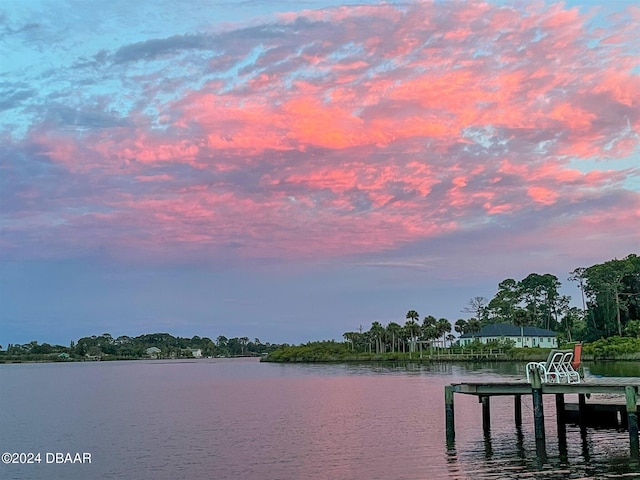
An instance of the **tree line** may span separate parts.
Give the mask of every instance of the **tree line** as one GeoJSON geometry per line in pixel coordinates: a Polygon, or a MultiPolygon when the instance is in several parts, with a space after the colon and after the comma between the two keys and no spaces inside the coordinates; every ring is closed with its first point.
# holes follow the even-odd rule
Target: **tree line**
{"type": "Polygon", "coordinates": [[[421,349],[425,343],[431,344],[438,342],[443,346],[452,343],[455,337],[451,332],[452,326],[450,322],[444,318],[437,319],[430,315],[425,317],[420,324],[419,320],[420,316],[416,310],[409,310],[406,315],[406,322],[402,325],[392,321],[386,326],[375,320],[368,331],[348,332],[344,333],[343,337],[353,351],[373,353],[398,352],[411,353],[421,349]]]}
{"type": "MultiPolygon", "coordinates": [[[[413,353],[426,345],[451,346],[459,334],[478,332],[482,326],[493,323],[508,323],[519,326],[535,326],[556,331],[560,341],[576,341],[589,342],[614,336],[640,338],[640,256],[631,254],[621,260],[615,259],[587,267],[576,268],[568,276],[568,281],[576,282],[580,290],[582,308],[571,306],[570,296],[560,294],[561,283],[555,275],[532,273],[520,280],[509,278],[500,282],[493,298],[473,297],[462,310],[471,318],[456,320],[453,324],[447,319],[428,315],[422,318],[416,310],[409,310],[402,321],[383,324],[375,320],[368,330],[349,331],[342,335],[351,352],[374,353],[413,353]]],[[[165,358],[193,357],[192,349],[200,349],[203,356],[228,356],[261,355],[289,345],[262,343],[258,338],[217,336],[215,341],[205,337],[181,338],[165,333],[147,334],[136,337],[121,336],[116,338],[107,333],[99,336],[84,337],[66,347],[33,341],[26,344],[10,344],[4,352],[0,346],[0,360],[15,358],[30,360],[54,359],[63,354],[75,359],[90,357],[131,359],[148,357],[146,350],[152,346],[161,350],[158,356],[165,358]]]]}
{"type": "Polygon", "coordinates": [[[427,315],[422,320],[417,310],[408,310],[403,323],[391,322],[386,326],[377,321],[373,322],[369,330],[363,331],[362,326],[356,331],[344,332],[343,337],[352,351],[375,353],[412,352],[424,345],[451,346],[457,337],[453,334],[477,333],[483,326],[494,323],[506,323],[518,326],[533,326],[557,332],[560,341],[578,341],[589,342],[613,336],[640,338],[640,257],[631,254],[621,260],[615,259],[587,267],[578,267],[570,273],[567,280],[578,284],[582,299],[582,308],[571,306],[571,296],[560,294],[561,282],[557,277],[548,273],[544,274],[532,273],[520,280],[509,278],[499,283],[497,293],[490,299],[483,297],[473,297],[461,311],[472,316],[467,319],[458,319],[453,324],[447,319],[427,315]]]}
{"type": "Polygon", "coordinates": [[[15,359],[32,360],[83,359],[89,358],[112,359],[131,359],[148,358],[147,348],[155,347],[161,351],[153,356],[159,358],[193,358],[193,351],[199,350],[202,356],[209,357],[259,356],[268,353],[281,346],[270,342],[263,343],[257,338],[252,340],[247,337],[235,337],[231,338],[221,335],[214,341],[207,337],[194,336],[190,338],[182,337],[175,337],[167,333],[144,334],[136,337],[122,336],[114,338],[109,332],[98,336],[81,337],[77,342],[71,341],[70,346],[54,345],[33,341],[26,344],[9,344],[4,352],[0,346],[0,358],[7,360],[15,359]]]}

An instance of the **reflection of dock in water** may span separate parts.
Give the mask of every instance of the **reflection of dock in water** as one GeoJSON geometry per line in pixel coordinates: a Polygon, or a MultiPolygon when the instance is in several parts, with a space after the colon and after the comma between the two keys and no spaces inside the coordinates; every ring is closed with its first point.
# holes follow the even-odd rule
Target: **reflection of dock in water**
{"type": "Polygon", "coordinates": [[[490,398],[494,396],[514,396],[514,419],[516,426],[522,425],[522,410],[521,399],[523,395],[532,395],[533,404],[537,456],[546,457],[543,399],[544,395],[554,395],[555,399],[558,439],[560,443],[566,443],[566,423],[575,423],[582,427],[597,426],[629,430],[630,454],[635,458],[640,457],[639,448],[638,428],[640,377],[589,378],[581,383],[541,383],[539,375],[535,374],[530,384],[524,381],[512,382],[467,382],[445,386],[445,407],[447,444],[452,446],[455,440],[454,394],[458,393],[476,396],[482,405],[482,419],[485,436],[490,433],[490,398]]]}

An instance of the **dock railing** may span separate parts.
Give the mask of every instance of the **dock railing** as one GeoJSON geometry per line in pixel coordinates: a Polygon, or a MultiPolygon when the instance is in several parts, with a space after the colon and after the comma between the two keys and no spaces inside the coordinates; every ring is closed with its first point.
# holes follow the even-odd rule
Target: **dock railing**
{"type": "Polygon", "coordinates": [[[476,350],[472,349],[447,349],[439,348],[428,351],[427,358],[434,360],[448,360],[452,361],[459,360],[489,360],[504,359],[508,358],[506,352],[502,349],[480,349],[476,350]]]}

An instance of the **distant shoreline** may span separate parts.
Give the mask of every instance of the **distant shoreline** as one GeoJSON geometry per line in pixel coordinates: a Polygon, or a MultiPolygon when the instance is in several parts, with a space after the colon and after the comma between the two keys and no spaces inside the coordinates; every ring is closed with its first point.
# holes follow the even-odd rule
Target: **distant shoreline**
{"type": "MultiPolygon", "coordinates": [[[[546,355],[542,357],[525,359],[498,357],[489,358],[480,356],[471,358],[453,358],[445,356],[437,356],[407,359],[389,359],[373,357],[371,358],[355,357],[349,358],[330,358],[324,359],[306,358],[302,357],[294,359],[279,360],[263,358],[259,361],[266,363],[489,363],[493,362],[508,363],[525,363],[531,361],[545,361],[547,357],[546,355]]],[[[629,354],[619,358],[602,358],[594,359],[592,355],[582,359],[582,363],[615,362],[635,362],[640,361],[640,352],[630,358],[629,354]]]]}
{"type": "Polygon", "coordinates": [[[40,359],[36,360],[18,359],[0,359],[0,365],[5,364],[32,364],[53,363],[58,364],[81,363],[111,362],[132,361],[146,361],[160,364],[167,363],[198,363],[204,361],[232,359],[253,358],[258,359],[262,357],[252,355],[242,355],[230,357],[212,357],[190,358],[147,358],[143,357],[137,358],[112,358],[105,356],[99,359],[86,359],[80,358],[58,359],[40,359]]]}
{"type": "MultiPolygon", "coordinates": [[[[100,360],[80,359],[58,360],[0,360],[0,365],[23,364],[58,364],[83,363],[136,361],[145,361],[158,364],[185,363],[202,363],[206,361],[243,359],[252,358],[259,359],[260,363],[275,363],[306,364],[315,363],[338,364],[376,363],[397,364],[457,363],[514,363],[518,364],[530,361],[545,361],[546,357],[538,359],[500,358],[446,358],[446,356],[437,356],[407,359],[384,359],[374,355],[370,358],[357,357],[337,359],[311,359],[299,358],[292,360],[275,360],[264,357],[246,356],[191,359],[181,358],[176,359],[126,358],[104,358],[100,360]]],[[[640,352],[632,359],[627,355],[623,358],[583,358],[583,364],[618,362],[636,362],[640,360],[640,352]]]]}

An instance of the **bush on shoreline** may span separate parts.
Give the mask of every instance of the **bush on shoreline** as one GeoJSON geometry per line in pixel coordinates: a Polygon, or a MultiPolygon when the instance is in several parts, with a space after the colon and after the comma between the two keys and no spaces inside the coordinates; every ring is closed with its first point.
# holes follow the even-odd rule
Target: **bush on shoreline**
{"type": "Polygon", "coordinates": [[[585,344],[583,352],[587,357],[596,360],[640,360],[640,338],[613,336],[614,337],[603,338],[591,343],[585,344]]]}

